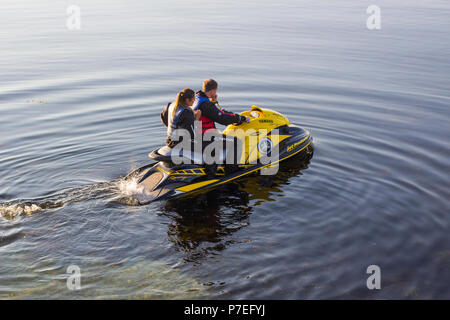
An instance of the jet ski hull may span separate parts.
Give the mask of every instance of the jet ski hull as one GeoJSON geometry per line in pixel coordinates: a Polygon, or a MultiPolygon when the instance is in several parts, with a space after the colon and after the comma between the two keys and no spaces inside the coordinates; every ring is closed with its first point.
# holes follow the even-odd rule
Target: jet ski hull
{"type": "Polygon", "coordinates": [[[312,137],[310,132],[300,127],[292,125],[284,128],[283,138],[277,146],[278,158],[270,163],[259,163],[239,165],[236,171],[228,174],[226,166],[219,165],[216,175],[209,179],[207,173],[202,165],[190,164],[175,165],[165,158],[153,165],[136,170],[134,175],[137,179],[142,192],[137,196],[138,204],[144,205],[154,201],[177,197],[202,191],[239,179],[245,176],[259,172],[262,169],[276,166],[281,162],[296,155],[303,154],[307,157],[311,157],[313,152],[312,137]]]}

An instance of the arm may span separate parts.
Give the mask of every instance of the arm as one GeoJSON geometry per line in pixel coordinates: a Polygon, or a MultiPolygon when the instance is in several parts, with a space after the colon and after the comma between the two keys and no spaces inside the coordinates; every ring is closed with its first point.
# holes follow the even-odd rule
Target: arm
{"type": "Polygon", "coordinates": [[[246,121],[246,117],[234,113],[219,109],[214,103],[210,102],[206,102],[202,104],[201,109],[203,115],[209,118],[213,121],[223,125],[236,124],[234,123],[240,124],[245,121],[246,121]]]}

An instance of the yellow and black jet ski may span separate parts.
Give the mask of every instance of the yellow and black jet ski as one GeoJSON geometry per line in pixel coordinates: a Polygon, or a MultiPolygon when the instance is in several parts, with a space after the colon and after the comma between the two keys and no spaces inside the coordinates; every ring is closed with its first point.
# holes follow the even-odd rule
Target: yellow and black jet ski
{"type": "Polygon", "coordinates": [[[150,153],[149,157],[157,162],[138,169],[127,176],[137,178],[138,185],[142,191],[138,196],[137,202],[142,205],[158,200],[172,198],[212,188],[254,173],[262,173],[266,169],[266,174],[276,174],[278,163],[295,155],[303,154],[307,157],[311,157],[313,152],[312,137],[309,131],[298,126],[292,125],[286,117],[275,111],[252,106],[250,110],[242,112],[241,115],[249,117],[251,121],[238,125],[230,125],[222,132],[223,136],[239,141],[239,152],[234,161],[233,170],[227,170],[231,166],[227,163],[218,165],[215,174],[212,178],[205,169],[205,163],[202,163],[202,156],[190,154],[185,156],[186,160],[183,164],[175,164],[173,160],[173,150],[167,147],[160,148],[150,153]],[[270,168],[275,168],[272,173],[270,168]]]}

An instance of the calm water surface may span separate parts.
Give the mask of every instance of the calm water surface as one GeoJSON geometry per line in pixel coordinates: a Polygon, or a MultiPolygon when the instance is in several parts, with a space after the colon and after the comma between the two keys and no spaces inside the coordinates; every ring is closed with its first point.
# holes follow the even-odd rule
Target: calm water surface
{"type": "Polygon", "coordinates": [[[366,28],[367,6],[373,3],[349,1],[130,1],[76,1],[81,10],[82,30],[70,31],[66,26],[68,1],[3,1],[0,14],[0,298],[202,298],[322,299],[326,298],[395,299],[450,298],[450,214],[449,210],[450,136],[450,41],[450,3],[436,0],[421,4],[408,1],[375,1],[381,8],[382,30],[370,31],[366,28]],[[144,207],[133,206],[134,183],[122,179],[131,171],[148,163],[147,153],[164,143],[165,131],[158,114],[182,87],[199,88],[203,79],[212,77],[220,81],[220,104],[239,113],[253,104],[280,111],[294,123],[312,130],[316,152],[308,164],[290,160],[276,177],[250,177],[198,197],[154,203],[144,207]],[[82,271],[81,290],[72,292],[66,288],[67,266],[78,265],[82,271]],[[382,290],[368,291],[366,268],[373,264],[381,266],[382,290]]]}

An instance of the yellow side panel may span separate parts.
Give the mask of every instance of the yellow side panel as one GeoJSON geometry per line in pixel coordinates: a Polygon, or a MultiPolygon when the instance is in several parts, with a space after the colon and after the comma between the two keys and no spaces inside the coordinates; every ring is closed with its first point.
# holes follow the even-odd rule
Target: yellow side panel
{"type": "Polygon", "coordinates": [[[213,180],[209,180],[192,184],[175,189],[181,191],[185,192],[188,192],[202,187],[218,181],[217,179],[213,180]]]}

